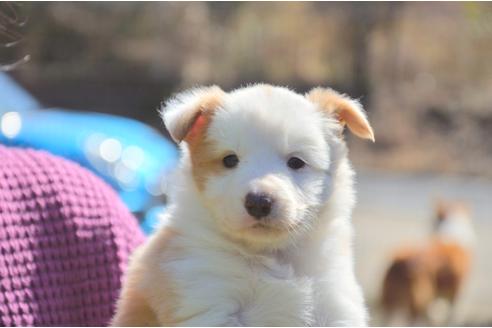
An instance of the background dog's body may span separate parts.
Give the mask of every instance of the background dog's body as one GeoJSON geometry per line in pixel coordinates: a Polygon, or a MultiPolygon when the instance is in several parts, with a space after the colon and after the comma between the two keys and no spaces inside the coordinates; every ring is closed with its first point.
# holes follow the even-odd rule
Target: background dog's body
{"type": "Polygon", "coordinates": [[[421,321],[428,324],[431,316],[430,310],[434,302],[439,299],[445,300],[449,304],[445,320],[449,323],[452,317],[452,309],[465,278],[470,268],[474,236],[468,211],[462,204],[456,203],[446,204],[442,203],[438,206],[433,236],[426,244],[418,246],[408,246],[397,250],[384,279],[381,299],[384,313],[386,320],[391,320],[399,312],[407,316],[410,323],[415,324],[421,321]]]}
{"type": "Polygon", "coordinates": [[[341,136],[342,126],[338,120],[342,120],[361,137],[374,138],[363,113],[356,103],[330,90],[317,89],[306,98],[283,88],[257,85],[226,94],[217,87],[186,94],[169,103],[165,120],[169,130],[177,141],[185,140],[182,159],[172,203],[162,226],[133,257],[113,321],[113,325],[290,326],[317,325],[366,325],[367,316],[362,293],[353,273],[351,211],[354,203],[352,170],[347,159],[345,145],[341,136]],[[270,196],[273,201],[252,210],[247,200],[252,192],[270,196]]]}

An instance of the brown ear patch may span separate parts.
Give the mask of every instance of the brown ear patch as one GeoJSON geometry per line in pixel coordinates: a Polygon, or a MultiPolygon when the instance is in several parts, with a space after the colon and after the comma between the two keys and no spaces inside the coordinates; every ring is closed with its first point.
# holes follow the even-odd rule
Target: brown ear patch
{"type": "Polygon", "coordinates": [[[360,137],[366,139],[371,139],[374,143],[374,133],[366,117],[363,109],[358,102],[331,89],[327,88],[315,88],[306,95],[307,99],[314,103],[323,111],[336,117],[342,125],[346,124],[351,132],[360,137]]]}
{"type": "Polygon", "coordinates": [[[209,119],[210,117],[211,119],[210,113],[220,107],[222,105],[224,93],[221,89],[215,87],[207,93],[200,99],[199,104],[199,108],[198,112],[202,114],[207,114],[209,119]]]}
{"type": "Polygon", "coordinates": [[[191,140],[195,138],[196,138],[196,136],[200,135],[202,131],[206,130],[210,120],[207,118],[205,116],[202,112],[198,112],[195,116],[196,116],[191,122],[190,126],[191,126],[188,130],[187,134],[185,135],[184,140],[191,140]]]}
{"type": "Polygon", "coordinates": [[[222,103],[225,92],[215,85],[211,87],[195,89],[181,93],[168,101],[164,107],[162,114],[165,124],[172,138],[178,143],[183,140],[194,126],[200,116],[204,113],[212,111],[220,107],[222,103]]]}
{"type": "Polygon", "coordinates": [[[196,120],[193,126],[185,139],[189,150],[192,168],[192,175],[199,190],[203,190],[208,177],[218,174],[226,169],[222,163],[222,158],[216,155],[215,149],[215,144],[207,135],[208,128],[213,118],[213,112],[203,112],[196,120]]]}
{"type": "Polygon", "coordinates": [[[199,133],[198,130],[203,129],[208,125],[203,118],[204,113],[210,114],[214,110],[221,106],[224,92],[220,89],[216,88],[212,88],[212,89],[201,97],[196,105],[197,108],[192,111],[192,117],[184,118],[186,123],[183,126],[180,133],[181,140],[185,139],[190,130],[193,130],[194,134],[199,133]]]}

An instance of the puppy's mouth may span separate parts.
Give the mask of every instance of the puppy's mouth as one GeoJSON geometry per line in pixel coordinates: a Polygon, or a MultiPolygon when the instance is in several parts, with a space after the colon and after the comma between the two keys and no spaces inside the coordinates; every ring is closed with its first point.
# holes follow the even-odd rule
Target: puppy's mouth
{"type": "Polygon", "coordinates": [[[256,231],[269,232],[281,232],[285,231],[284,227],[280,224],[274,224],[270,222],[266,221],[261,221],[263,222],[258,222],[251,226],[251,230],[252,229],[256,231]]]}
{"type": "Polygon", "coordinates": [[[275,228],[270,225],[264,222],[257,222],[259,223],[255,223],[252,227],[254,229],[270,229],[275,228]]]}

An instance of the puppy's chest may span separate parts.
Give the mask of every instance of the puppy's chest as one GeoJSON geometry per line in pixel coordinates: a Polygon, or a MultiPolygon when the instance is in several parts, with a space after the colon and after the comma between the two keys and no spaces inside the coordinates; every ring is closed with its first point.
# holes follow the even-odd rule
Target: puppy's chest
{"type": "Polygon", "coordinates": [[[294,280],[297,278],[295,274],[294,269],[291,263],[272,257],[252,257],[250,258],[244,258],[243,261],[249,269],[249,273],[260,277],[266,280],[270,280],[271,279],[275,280],[284,281],[294,280]]]}
{"type": "Polygon", "coordinates": [[[310,278],[297,276],[291,264],[279,262],[275,259],[268,258],[266,259],[254,259],[246,260],[248,269],[244,272],[243,281],[243,293],[234,297],[240,298],[240,304],[239,315],[244,323],[248,325],[279,325],[280,322],[283,325],[306,325],[311,321],[312,303],[312,282],[310,278]]]}
{"type": "Polygon", "coordinates": [[[246,270],[244,278],[248,282],[255,296],[266,294],[272,300],[277,299],[281,304],[286,296],[304,298],[311,293],[311,278],[297,275],[295,271],[290,263],[282,263],[274,259],[263,259],[248,261],[248,266],[249,270],[246,270]],[[269,291],[269,293],[262,292],[269,291]]]}
{"type": "Polygon", "coordinates": [[[200,250],[199,254],[195,254],[182,261],[166,267],[174,272],[174,276],[179,285],[184,287],[179,291],[182,297],[181,304],[194,309],[197,301],[203,301],[205,308],[215,307],[223,310],[226,317],[224,322],[237,322],[241,325],[248,326],[304,326],[312,323],[313,304],[312,299],[313,293],[312,282],[310,278],[297,276],[291,264],[282,262],[274,258],[264,257],[241,257],[236,254],[232,256],[226,253],[207,252],[206,250],[200,250]]]}

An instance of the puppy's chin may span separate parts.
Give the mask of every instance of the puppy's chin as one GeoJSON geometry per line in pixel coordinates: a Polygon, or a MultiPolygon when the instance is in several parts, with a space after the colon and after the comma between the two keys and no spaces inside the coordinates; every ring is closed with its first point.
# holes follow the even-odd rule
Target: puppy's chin
{"type": "Polygon", "coordinates": [[[286,246],[292,241],[294,236],[292,227],[290,228],[286,222],[282,222],[271,220],[267,220],[263,221],[247,222],[250,223],[240,227],[230,228],[223,228],[222,230],[226,236],[235,241],[255,250],[269,250],[280,249],[286,246]]]}

